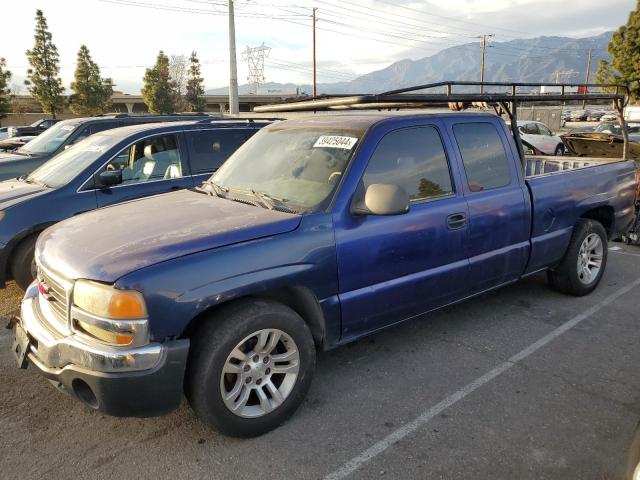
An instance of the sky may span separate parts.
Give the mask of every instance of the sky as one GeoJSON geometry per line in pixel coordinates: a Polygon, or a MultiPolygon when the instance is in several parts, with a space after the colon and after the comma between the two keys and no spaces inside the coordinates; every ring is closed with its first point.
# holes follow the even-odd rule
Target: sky
{"type": "MultiPolygon", "coordinates": [[[[626,22],[629,12],[637,6],[634,0],[351,0],[235,0],[236,38],[239,84],[246,83],[248,67],[242,53],[246,47],[269,46],[264,73],[266,81],[286,83],[307,84],[311,81],[312,35],[312,9],[317,8],[316,52],[319,82],[349,81],[359,75],[383,68],[397,60],[422,58],[454,45],[479,41],[478,35],[493,34],[492,41],[498,42],[544,35],[575,37],[591,36],[615,29],[626,22]]],[[[81,44],[86,44],[105,77],[113,78],[117,90],[137,95],[146,68],[153,64],[160,49],[169,55],[188,55],[194,49],[200,58],[206,89],[228,85],[229,62],[227,1],[222,0],[22,0],[11,4],[10,21],[3,21],[0,30],[0,57],[4,57],[13,75],[12,83],[16,90],[26,93],[23,83],[28,65],[25,51],[32,47],[35,11],[42,8],[60,55],[61,77],[66,88],[72,82],[77,52],[81,44]]]]}

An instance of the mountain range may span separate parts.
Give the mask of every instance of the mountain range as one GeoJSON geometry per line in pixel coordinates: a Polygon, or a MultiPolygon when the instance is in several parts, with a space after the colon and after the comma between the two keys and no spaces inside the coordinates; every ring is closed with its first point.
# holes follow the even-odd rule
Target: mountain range
{"type": "MultiPolygon", "coordinates": [[[[486,52],[485,69],[485,81],[537,82],[584,82],[586,73],[588,52],[592,50],[591,79],[593,83],[600,59],[610,59],[606,49],[613,32],[608,32],[597,36],[582,38],[547,36],[525,39],[517,39],[505,42],[492,42],[486,52]]],[[[408,86],[450,80],[479,80],[481,49],[477,42],[447,48],[433,55],[415,60],[406,59],[395,62],[383,69],[371,72],[346,82],[318,84],[318,92],[330,94],[355,93],[376,93],[408,86]]],[[[312,86],[270,82],[260,88],[265,91],[310,92],[312,86]]],[[[225,94],[229,91],[226,87],[208,90],[207,94],[225,94]]],[[[248,94],[248,85],[240,85],[239,94],[248,94]]]]}

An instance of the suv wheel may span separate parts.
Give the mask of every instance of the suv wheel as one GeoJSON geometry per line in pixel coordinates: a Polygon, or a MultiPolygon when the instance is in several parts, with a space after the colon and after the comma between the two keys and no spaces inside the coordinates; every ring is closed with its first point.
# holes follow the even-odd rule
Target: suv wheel
{"type": "Polygon", "coordinates": [[[36,276],[36,270],[34,257],[35,244],[39,234],[35,234],[23,240],[14,250],[9,263],[12,276],[18,286],[24,290],[32,283],[36,276]]]}
{"type": "Polygon", "coordinates": [[[223,308],[209,319],[192,337],[191,351],[187,368],[186,394],[193,409],[201,420],[223,433],[231,436],[244,437],[256,436],[274,429],[295,412],[307,393],[315,368],[315,346],[308,326],[298,314],[284,305],[269,300],[246,300],[223,308]]]}

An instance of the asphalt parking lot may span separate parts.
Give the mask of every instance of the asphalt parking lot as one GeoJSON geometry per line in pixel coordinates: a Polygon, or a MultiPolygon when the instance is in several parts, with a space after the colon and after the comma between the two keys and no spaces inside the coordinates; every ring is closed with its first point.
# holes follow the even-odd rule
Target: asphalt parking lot
{"type": "MultiPolygon", "coordinates": [[[[399,478],[460,479],[620,479],[630,441],[640,414],[640,330],[637,302],[640,295],[640,248],[612,244],[608,268],[600,287],[589,297],[576,299],[549,291],[544,275],[532,277],[517,284],[319,356],[317,375],[306,402],[292,419],[275,431],[253,440],[228,439],[208,430],[194,418],[186,404],[169,416],[147,419],[120,419],[103,416],[63,395],[32,371],[18,371],[9,352],[10,331],[0,329],[0,478],[74,478],[341,479],[399,478]]],[[[0,314],[7,316],[18,307],[20,292],[12,285],[0,294],[0,314]]]]}

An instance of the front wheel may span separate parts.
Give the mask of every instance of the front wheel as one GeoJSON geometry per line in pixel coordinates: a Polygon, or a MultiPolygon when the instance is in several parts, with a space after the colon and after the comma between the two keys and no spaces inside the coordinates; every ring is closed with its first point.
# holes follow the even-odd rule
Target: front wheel
{"type": "Polygon", "coordinates": [[[223,308],[191,336],[192,340],[186,380],[186,394],[192,407],[199,418],[222,433],[238,437],[248,437],[260,435],[274,429],[294,413],[303,400],[309,388],[315,368],[315,346],[308,326],[296,312],[279,303],[263,300],[247,300],[223,308]]]}
{"type": "Polygon", "coordinates": [[[565,149],[564,145],[561,144],[557,146],[554,153],[555,156],[564,156],[565,154],[565,149]]]}
{"type": "Polygon", "coordinates": [[[12,276],[19,287],[24,290],[32,283],[36,276],[36,269],[34,255],[35,246],[38,235],[36,234],[23,240],[15,249],[12,254],[9,262],[12,276]]]}
{"type": "Polygon", "coordinates": [[[600,281],[605,270],[607,259],[607,235],[603,226],[598,221],[587,219],[580,219],[576,225],[567,251],[559,266],[553,270],[548,271],[549,284],[558,291],[575,296],[583,296],[588,294],[596,288],[600,281]]]}

